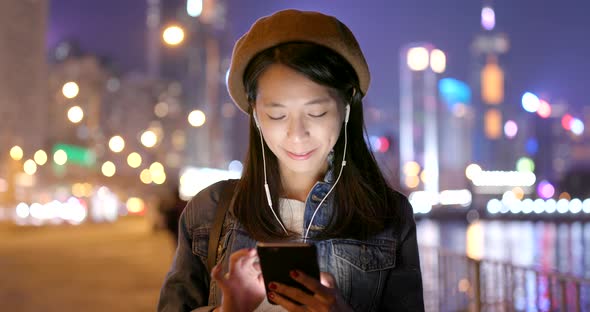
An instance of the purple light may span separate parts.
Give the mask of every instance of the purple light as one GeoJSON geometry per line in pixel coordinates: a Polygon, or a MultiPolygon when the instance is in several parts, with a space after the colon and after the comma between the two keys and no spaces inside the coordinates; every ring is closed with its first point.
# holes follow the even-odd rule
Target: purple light
{"type": "Polygon", "coordinates": [[[505,124],[504,129],[505,135],[509,138],[513,138],[517,135],[518,131],[518,125],[512,120],[508,120],[505,124]]]}
{"type": "Polygon", "coordinates": [[[482,10],[481,15],[481,19],[482,27],[487,30],[490,31],[494,29],[495,25],[495,14],[494,10],[490,7],[484,7],[482,10]]]}
{"type": "Polygon", "coordinates": [[[544,180],[538,184],[537,188],[537,192],[540,197],[544,199],[546,199],[550,198],[554,195],[555,191],[555,188],[548,181],[544,180]]]}

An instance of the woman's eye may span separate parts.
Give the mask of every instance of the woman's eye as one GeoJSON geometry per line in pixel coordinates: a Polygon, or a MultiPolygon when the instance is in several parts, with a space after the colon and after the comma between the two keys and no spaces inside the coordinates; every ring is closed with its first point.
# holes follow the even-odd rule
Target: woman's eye
{"type": "Polygon", "coordinates": [[[317,118],[322,117],[328,113],[326,112],[319,114],[309,114],[309,116],[317,118]]]}
{"type": "Polygon", "coordinates": [[[282,115],[284,116],[275,117],[268,115],[268,117],[272,120],[280,120],[284,118],[286,116],[282,115]]]}

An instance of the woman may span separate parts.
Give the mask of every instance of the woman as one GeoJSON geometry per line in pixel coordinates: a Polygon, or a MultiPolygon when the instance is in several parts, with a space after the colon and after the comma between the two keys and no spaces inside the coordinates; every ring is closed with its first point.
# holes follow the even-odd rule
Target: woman
{"type": "Polygon", "coordinates": [[[172,267],[163,285],[158,310],[163,311],[217,310],[224,311],[282,310],[377,311],[423,311],[422,285],[412,208],[406,198],[389,187],[365,141],[362,102],[370,81],[368,67],[357,42],[350,30],[335,18],[318,13],[286,10],[258,20],[234,47],[228,84],[230,94],[240,109],[250,115],[250,133],[248,153],[242,178],[237,182],[218,248],[218,263],[209,273],[206,266],[209,233],[222,191],[230,182],[217,183],[196,195],[186,207],[180,221],[178,246],[172,267]],[[257,241],[303,241],[311,242],[317,247],[321,277],[318,281],[298,271],[291,272],[293,279],[312,291],[311,295],[277,283],[270,283],[268,297],[280,306],[269,305],[265,295],[265,286],[258,267],[255,246],[257,241]]]}

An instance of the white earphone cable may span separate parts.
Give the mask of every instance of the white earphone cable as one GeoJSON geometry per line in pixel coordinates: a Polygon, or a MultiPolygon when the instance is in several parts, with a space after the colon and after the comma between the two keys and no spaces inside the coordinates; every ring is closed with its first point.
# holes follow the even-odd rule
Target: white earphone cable
{"type": "Polygon", "coordinates": [[[348,104],[346,107],[345,126],[344,124],[345,130],[345,141],[343,157],[341,166],[339,174],[336,180],[328,192],[321,201],[316,208],[312,216],[303,239],[306,243],[307,238],[315,217],[319,209],[326,199],[334,189],[338,182],[342,174],[344,167],[346,164],[347,141],[347,127],[350,110],[350,106],[348,104]]]}
{"type": "MultiPolygon", "coordinates": [[[[267,177],[266,163],[265,158],[265,152],[263,136],[261,129],[258,123],[257,118],[258,117],[254,116],[256,125],[258,129],[261,142],[261,146],[263,158],[264,181],[264,187],[268,205],[275,218],[285,233],[288,235],[288,231],[278,217],[272,206],[272,199],[270,195],[270,191],[268,186],[267,177]]],[[[255,110],[253,113],[256,114],[255,110]]]]}

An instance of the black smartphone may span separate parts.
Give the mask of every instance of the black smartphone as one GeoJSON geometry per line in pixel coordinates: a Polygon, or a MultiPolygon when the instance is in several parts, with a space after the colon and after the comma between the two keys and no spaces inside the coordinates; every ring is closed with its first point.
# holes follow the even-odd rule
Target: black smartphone
{"type": "MultiPolygon", "coordinates": [[[[317,251],[315,245],[306,243],[257,243],[257,250],[267,295],[271,292],[268,287],[270,282],[276,282],[293,287],[298,288],[307,293],[312,294],[312,292],[294,280],[290,275],[290,271],[295,270],[300,271],[313,278],[319,279],[320,275],[317,257],[317,251]]],[[[275,304],[270,298],[267,299],[270,303],[275,304]]]]}

